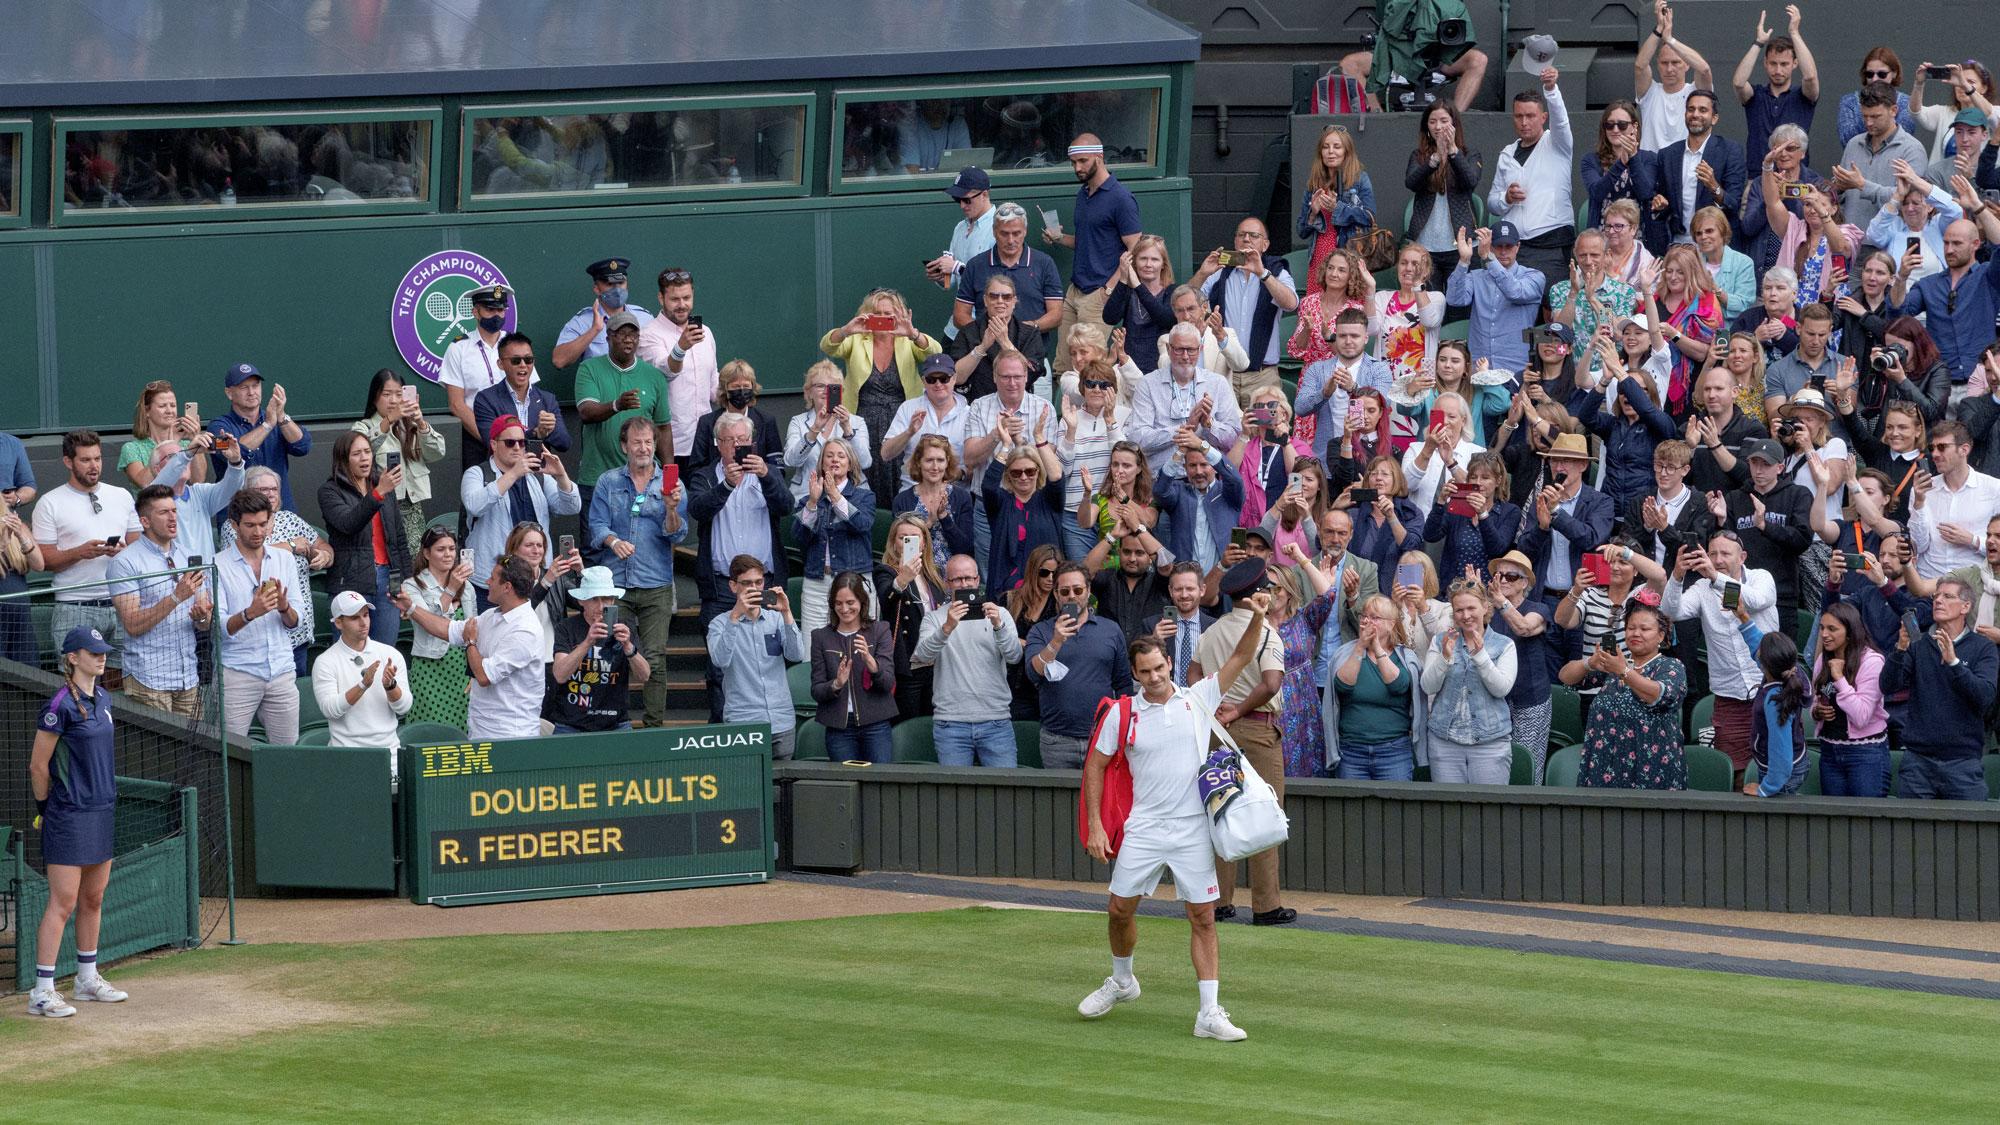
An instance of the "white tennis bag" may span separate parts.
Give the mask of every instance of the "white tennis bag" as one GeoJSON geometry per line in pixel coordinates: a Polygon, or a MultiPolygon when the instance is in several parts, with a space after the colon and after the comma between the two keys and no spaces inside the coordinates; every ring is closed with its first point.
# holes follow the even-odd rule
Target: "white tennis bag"
{"type": "Polygon", "coordinates": [[[1211,729],[1222,746],[1209,754],[1198,779],[1198,788],[1208,814],[1210,834],[1215,853],[1232,863],[1282,844],[1289,836],[1289,821],[1273,788],[1256,774],[1236,743],[1211,713],[1209,719],[1211,729]]]}

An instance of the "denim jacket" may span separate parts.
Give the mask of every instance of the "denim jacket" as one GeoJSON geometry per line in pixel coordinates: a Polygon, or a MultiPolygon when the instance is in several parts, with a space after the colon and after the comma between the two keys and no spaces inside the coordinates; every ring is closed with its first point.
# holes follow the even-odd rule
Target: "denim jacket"
{"type": "Polygon", "coordinates": [[[840,495],[848,510],[844,516],[834,508],[831,497],[823,494],[817,506],[802,502],[797,522],[806,578],[830,578],[844,571],[856,571],[865,576],[872,573],[871,547],[876,503],[872,490],[864,484],[849,482],[840,495]]]}
{"type": "Polygon", "coordinates": [[[1475,745],[1504,737],[1512,730],[1512,715],[1507,696],[1514,678],[1513,641],[1487,627],[1482,652],[1498,669],[1497,675],[1479,667],[1463,643],[1457,645],[1447,662],[1440,651],[1441,638],[1434,642],[1425,662],[1425,688],[1441,677],[1443,683],[1431,692],[1428,719],[1428,735],[1459,745],[1475,745]],[[1504,678],[1508,682],[1499,690],[1496,680],[1504,678]]]}

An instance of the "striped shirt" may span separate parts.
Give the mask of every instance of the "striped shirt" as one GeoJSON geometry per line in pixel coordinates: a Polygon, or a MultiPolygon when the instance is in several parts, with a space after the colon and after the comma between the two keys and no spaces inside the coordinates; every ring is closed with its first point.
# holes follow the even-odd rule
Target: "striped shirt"
{"type": "MultiPolygon", "coordinates": [[[[146,632],[137,635],[128,631],[123,653],[123,671],[153,691],[182,691],[198,685],[192,602],[178,605],[146,632]]],[[[180,569],[186,565],[186,555],[177,556],[170,546],[165,551],[144,535],[112,559],[108,572],[113,599],[135,595],[141,612],[172,595],[179,576],[158,572],[180,569]]]]}

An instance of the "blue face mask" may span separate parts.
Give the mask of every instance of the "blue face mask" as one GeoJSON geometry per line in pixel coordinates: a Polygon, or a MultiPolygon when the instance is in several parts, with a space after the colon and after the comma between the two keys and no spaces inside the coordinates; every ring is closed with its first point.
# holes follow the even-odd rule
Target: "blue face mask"
{"type": "Polygon", "coordinates": [[[494,315],[479,317],[478,324],[483,331],[490,333],[499,332],[504,326],[505,318],[503,313],[494,315]]]}
{"type": "Polygon", "coordinates": [[[621,286],[605,290],[599,296],[599,302],[604,309],[613,311],[623,308],[627,299],[627,289],[621,286]]]}

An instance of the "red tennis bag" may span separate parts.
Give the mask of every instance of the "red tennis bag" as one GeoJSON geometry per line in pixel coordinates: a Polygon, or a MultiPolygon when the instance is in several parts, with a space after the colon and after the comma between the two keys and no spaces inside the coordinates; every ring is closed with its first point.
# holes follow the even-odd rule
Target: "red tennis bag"
{"type": "MultiPolygon", "coordinates": [[[[1091,736],[1085,747],[1086,755],[1093,754],[1104,725],[1115,713],[1118,726],[1117,752],[1112,758],[1104,776],[1099,815],[1108,837],[1110,853],[1115,855],[1122,843],[1123,829],[1134,802],[1133,780],[1126,750],[1131,746],[1136,728],[1136,711],[1131,695],[1102,699],[1097,708],[1091,736]]],[[[1077,812],[1077,829],[1080,842],[1088,846],[1090,821],[1086,796],[1080,789],[1077,812]]]]}

